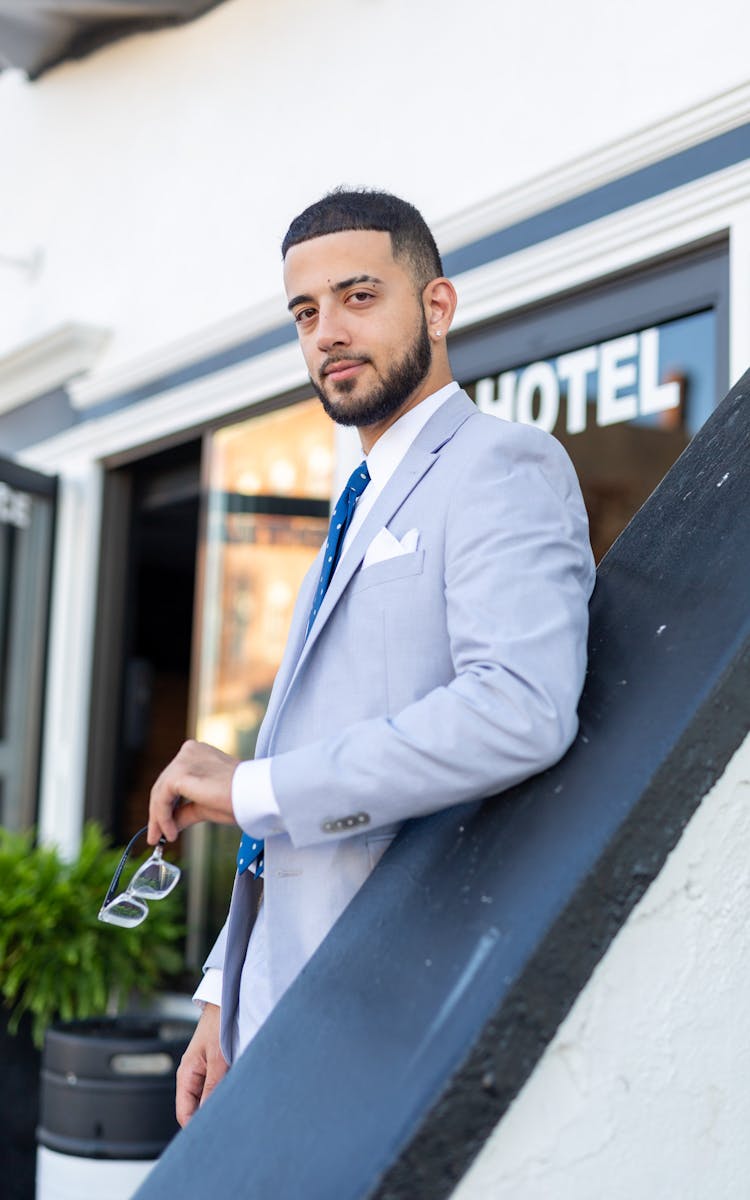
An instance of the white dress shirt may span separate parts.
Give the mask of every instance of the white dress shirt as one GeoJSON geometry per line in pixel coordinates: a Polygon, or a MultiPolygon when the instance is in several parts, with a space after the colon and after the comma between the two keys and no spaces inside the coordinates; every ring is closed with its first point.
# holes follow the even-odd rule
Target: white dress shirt
{"type": "MultiPolygon", "coordinates": [[[[371,479],[358,501],[344,540],[340,559],[344,558],[356,533],[418,434],[432,415],[460,386],[452,381],[408,411],[382,434],[365,458],[371,479]]],[[[271,758],[240,762],[235,770],[232,782],[232,806],[237,823],[244,832],[259,840],[285,831],[271,781],[271,758]]],[[[235,1027],[234,1056],[241,1053],[270,1011],[272,1004],[262,981],[266,980],[266,936],[262,905],[250,939],[241,981],[238,1019],[235,1027]]],[[[222,971],[210,968],[193,996],[196,1002],[220,1004],[222,971]]]]}

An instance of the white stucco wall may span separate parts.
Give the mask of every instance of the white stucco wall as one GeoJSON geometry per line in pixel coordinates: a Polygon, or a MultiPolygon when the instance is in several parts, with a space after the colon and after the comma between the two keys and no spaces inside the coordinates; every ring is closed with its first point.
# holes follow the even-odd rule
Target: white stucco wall
{"type": "Polygon", "coordinates": [[[451,1200],[706,1200],[746,1200],[750,1193],[750,833],[750,736],[700,807],[661,872],[623,927],[540,1061],[537,1068],[455,1192],[451,1200]]]}
{"type": "Polygon", "coordinates": [[[0,264],[0,354],[72,317],[111,329],[113,337],[99,365],[111,368],[280,293],[278,244],[291,215],[340,181],[388,186],[414,200],[433,223],[445,217],[748,80],[745,40],[733,35],[747,24],[745,0],[714,0],[710,20],[676,0],[616,0],[603,6],[594,0],[574,0],[563,6],[520,0],[414,0],[318,0],[231,0],[188,27],[129,38],[80,62],[66,63],[32,85],[15,73],[0,74],[0,256],[42,247],[43,267],[35,279],[0,264]]]}

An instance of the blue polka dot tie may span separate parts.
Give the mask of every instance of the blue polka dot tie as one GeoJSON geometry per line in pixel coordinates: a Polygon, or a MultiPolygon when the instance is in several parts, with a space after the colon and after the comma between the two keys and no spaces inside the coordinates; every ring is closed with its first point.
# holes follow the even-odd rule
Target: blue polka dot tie
{"type": "Polygon", "coordinates": [[[332,513],[325,545],[323,562],[307,625],[307,636],[309,634],[331,580],[340,555],[346,531],[352,519],[357,502],[370,480],[369,471],[364,460],[352,473],[332,513]]]}
{"type": "MultiPolygon", "coordinates": [[[[308,636],[323,600],[340,557],[345,535],[353,517],[357,502],[370,480],[367,464],[363,461],[352,473],[331,515],[327,539],[323,551],[323,562],[308,621],[306,635],[308,636]]],[[[243,834],[237,854],[237,868],[240,874],[255,864],[254,874],[257,879],[263,874],[263,841],[243,834]]]]}

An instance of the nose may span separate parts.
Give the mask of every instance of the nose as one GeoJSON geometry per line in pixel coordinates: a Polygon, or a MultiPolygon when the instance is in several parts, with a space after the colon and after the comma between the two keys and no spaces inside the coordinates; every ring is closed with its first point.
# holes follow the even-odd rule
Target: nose
{"type": "Polygon", "coordinates": [[[338,306],[322,307],[319,312],[316,332],[318,349],[324,353],[328,353],[336,347],[346,346],[350,344],[350,339],[343,314],[338,306]]]}

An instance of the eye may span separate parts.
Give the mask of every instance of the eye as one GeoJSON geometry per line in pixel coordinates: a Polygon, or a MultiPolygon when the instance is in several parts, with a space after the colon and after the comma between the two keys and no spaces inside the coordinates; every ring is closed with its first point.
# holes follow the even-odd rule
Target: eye
{"type": "Polygon", "coordinates": [[[297,309],[293,315],[296,323],[301,324],[310,320],[315,316],[316,310],[311,307],[297,309]]]}
{"type": "Polygon", "coordinates": [[[359,290],[352,293],[349,298],[359,304],[365,303],[371,301],[374,297],[372,292],[359,290]]]}

